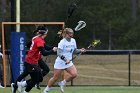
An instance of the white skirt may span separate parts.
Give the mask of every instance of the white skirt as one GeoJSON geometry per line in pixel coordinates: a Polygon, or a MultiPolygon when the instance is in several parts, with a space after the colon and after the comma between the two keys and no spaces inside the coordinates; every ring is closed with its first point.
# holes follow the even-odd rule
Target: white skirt
{"type": "Polygon", "coordinates": [[[54,65],[54,69],[65,69],[71,67],[73,65],[72,60],[69,64],[65,64],[66,62],[60,60],[56,60],[54,65]]]}

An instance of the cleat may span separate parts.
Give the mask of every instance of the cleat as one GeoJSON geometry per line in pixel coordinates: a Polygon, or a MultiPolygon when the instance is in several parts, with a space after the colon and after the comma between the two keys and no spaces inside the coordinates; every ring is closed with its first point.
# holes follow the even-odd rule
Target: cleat
{"type": "Polygon", "coordinates": [[[22,93],[22,87],[23,89],[22,82],[17,82],[18,88],[18,92],[21,93],[22,93]]]}
{"type": "Polygon", "coordinates": [[[62,82],[58,82],[58,84],[62,93],[64,93],[64,86],[65,86],[62,82]]]}
{"type": "Polygon", "coordinates": [[[40,86],[41,85],[37,84],[34,86],[39,90],[41,90],[40,86]]]}
{"type": "Polygon", "coordinates": [[[24,91],[23,93],[29,93],[25,91],[24,91]]]}
{"type": "Polygon", "coordinates": [[[11,83],[11,85],[12,93],[16,93],[17,88],[18,88],[16,84],[15,86],[15,83],[11,83]]]}
{"type": "Polygon", "coordinates": [[[5,88],[5,87],[0,84],[0,88],[5,88]]]}
{"type": "Polygon", "coordinates": [[[44,90],[43,93],[47,93],[49,92],[44,90]]]}
{"type": "Polygon", "coordinates": [[[12,93],[16,93],[13,91],[15,91],[14,87],[14,83],[11,83],[11,87],[12,93]]]}

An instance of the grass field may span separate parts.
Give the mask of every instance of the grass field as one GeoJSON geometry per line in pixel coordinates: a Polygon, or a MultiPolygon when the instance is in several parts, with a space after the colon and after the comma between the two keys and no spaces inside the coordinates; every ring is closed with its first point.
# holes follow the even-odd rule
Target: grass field
{"type": "MultiPolygon", "coordinates": [[[[95,86],[91,86],[79,87],[72,86],[74,87],[66,87],[65,89],[65,93],[140,93],[140,87],[128,87],[124,86],[126,87],[122,86],[97,86],[99,87],[95,86]]],[[[8,87],[4,89],[0,89],[0,93],[11,93],[11,89],[12,88],[8,87]]],[[[41,89],[42,90],[38,90],[34,88],[33,88],[30,93],[42,93],[42,92],[44,88],[43,86],[41,89]]],[[[58,87],[54,87],[49,93],[61,93],[58,87]]]]}

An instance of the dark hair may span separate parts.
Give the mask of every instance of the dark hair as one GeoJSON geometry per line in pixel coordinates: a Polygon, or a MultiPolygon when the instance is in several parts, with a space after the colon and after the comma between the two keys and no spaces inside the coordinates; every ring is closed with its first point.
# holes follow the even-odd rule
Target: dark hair
{"type": "Polygon", "coordinates": [[[39,26],[36,28],[37,29],[32,32],[35,34],[42,34],[42,35],[48,32],[48,31],[47,27],[43,26],[39,26]]]}

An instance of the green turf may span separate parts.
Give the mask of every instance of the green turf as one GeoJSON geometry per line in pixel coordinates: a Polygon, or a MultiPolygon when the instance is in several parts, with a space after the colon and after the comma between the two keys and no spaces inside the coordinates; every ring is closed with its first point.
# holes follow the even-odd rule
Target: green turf
{"type": "MultiPolygon", "coordinates": [[[[66,87],[65,89],[65,93],[140,93],[140,87],[125,87],[121,86],[113,87],[115,86],[111,87],[113,86],[107,87],[102,87],[92,86],[86,87],[88,86],[82,87],[77,87],[73,86],[75,87],[66,87]]],[[[12,88],[8,87],[5,89],[0,89],[0,93],[11,93],[11,89],[12,88]]],[[[43,86],[41,89],[42,90],[38,90],[34,88],[33,88],[30,93],[42,93],[42,92],[44,88],[43,86]]],[[[49,93],[61,93],[58,87],[54,87],[49,93]]]]}

